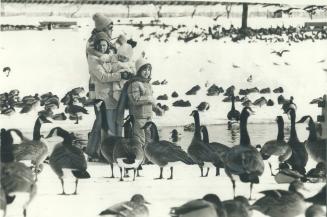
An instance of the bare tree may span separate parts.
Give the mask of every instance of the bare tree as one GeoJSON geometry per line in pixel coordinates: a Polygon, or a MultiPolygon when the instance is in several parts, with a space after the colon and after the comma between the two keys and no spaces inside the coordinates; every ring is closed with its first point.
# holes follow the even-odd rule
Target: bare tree
{"type": "Polygon", "coordinates": [[[154,3],[154,6],[156,10],[157,19],[159,20],[160,17],[162,17],[161,13],[162,5],[155,5],[154,3]]]}
{"type": "Polygon", "coordinates": [[[130,5],[129,4],[125,5],[127,6],[127,17],[130,18],[130,5]]]}
{"type": "Polygon", "coordinates": [[[232,4],[228,3],[226,5],[225,3],[225,8],[227,17],[229,20],[231,11],[232,7],[232,4]]]}
{"type": "Polygon", "coordinates": [[[191,18],[193,18],[196,12],[197,8],[196,4],[194,7],[194,9],[191,15],[191,18]]]}
{"type": "Polygon", "coordinates": [[[85,2],[87,0],[77,0],[75,4],[76,6],[76,10],[71,13],[70,16],[70,17],[74,17],[76,13],[78,13],[82,7],[82,6],[85,2]]]}

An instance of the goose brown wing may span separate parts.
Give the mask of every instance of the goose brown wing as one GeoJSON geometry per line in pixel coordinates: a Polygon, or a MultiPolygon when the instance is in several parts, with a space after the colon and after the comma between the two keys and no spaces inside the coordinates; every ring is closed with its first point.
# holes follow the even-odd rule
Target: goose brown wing
{"type": "Polygon", "coordinates": [[[6,190],[4,191],[9,193],[11,192],[24,191],[28,191],[31,185],[35,183],[33,174],[31,170],[23,164],[22,163],[14,162],[15,163],[10,163],[6,164],[1,167],[1,185],[6,190]]]}
{"type": "Polygon", "coordinates": [[[73,146],[67,147],[61,144],[58,144],[55,148],[50,156],[50,165],[55,165],[56,168],[60,167],[63,168],[79,170],[86,170],[87,166],[87,164],[84,156],[81,150],[73,146]]]}
{"type": "Polygon", "coordinates": [[[179,161],[183,162],[187,164],[191,164],[194,163],[193,161],[188,155],[181,147],[174,144],[170,142],[165,140],[161,140],[160,142],[154,144],[150,144],[147,149],[151,152],[152,157],[154,157],[159,158],[160,162],[167,162],[165,163],[171,162],[175,162],[179,161]]]}
{"type": "Polygon", "coordinates": [[[203,141],[193,140],[192,145],[188,147],[188,152],[192,159],[196,162],[212,162],[216,160],[212,158],[214,151],[214,150],[207,145],[202,142],[203,141]],[[198,144],[195,144],[196,143],[198,144]]]}

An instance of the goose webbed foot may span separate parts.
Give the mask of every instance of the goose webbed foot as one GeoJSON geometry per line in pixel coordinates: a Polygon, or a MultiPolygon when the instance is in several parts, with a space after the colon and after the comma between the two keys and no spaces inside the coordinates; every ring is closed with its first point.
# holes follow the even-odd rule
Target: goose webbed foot
{"type": "Polygon", "coordinates": [[[139,172],[139,169],[137,169],[137,172],[136,177],[142,177],[139,172]]]}
{"type": "Polygon", "coordinates": [[[113,164],[110,165],[111,169],[111,177],[108,178],[115,178],[114,174],[113,165],[113,164]]]}
{"type": "Polygon", "coordinates": [[[78,179],[76,179],[75,182],[75,190],[73,194],[73,195],[77,195],[77,189],[78,183],[78,179]]]}
{"type": "Polygon", "coordinates": [[[253,199],[252,198],[252,193],[253,187],[253,183],[251,183],[250,186],[250,195],[248,200],[250,201],[251,200],[255,200],[253,199]]]}
{"type": "Polygon", "coordinates": [[[207,171],[205,177],[208,177],[209,172],[210,168],[208,167],[207,166],[207,171]]]}
{"type": "Polygon", "coordinates": [[[166,179],[171,180],[173,179],[173,167],[170,167],[171,174],[169,178],[166,179]]]}
{"type": "Polygon", "coordinates": [[[220,168],[218,167],[216,167],[216,176],[220,176],[220,168]]]}
{"type": "Polygon", "coordinates": [[[204,167],[200,166],[201,176],[199,177],[204,177],[203,172],[203,168],[204,167]]]}
{"type": "Polygon", "coordinates": [[[123,170],[124,169],[120,168],[120,180],[118,181],[123,181],[123,170]]]}
{"type": "Polygon", "coordinates": [[[236,187],[235,180],[230,180],[232,181],[233,191],[233,195],[235,200],[235,195],[236,197],[235,192],[236,187]]]}
{"type": "Polygon", "coordinates": [[[163,169],[164,168],[160,167],[160,174],[158,178],[154,178],[156,179],[154,180],[163,179],[163,169]]]}
{"type": "Polygon", "coordinates": [[[135,181],[136,173],[136,169],[133,169],[133,181],[135,181]]]}

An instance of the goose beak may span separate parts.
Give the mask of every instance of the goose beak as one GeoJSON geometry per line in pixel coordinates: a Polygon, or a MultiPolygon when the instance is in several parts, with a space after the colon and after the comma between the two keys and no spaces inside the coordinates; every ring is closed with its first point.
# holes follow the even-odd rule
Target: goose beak
{"type": "Polygon", "coordinates": [[[145,200],[144,199],[144,203],[147,204],[151,204],[151,203],[145,200]]]}

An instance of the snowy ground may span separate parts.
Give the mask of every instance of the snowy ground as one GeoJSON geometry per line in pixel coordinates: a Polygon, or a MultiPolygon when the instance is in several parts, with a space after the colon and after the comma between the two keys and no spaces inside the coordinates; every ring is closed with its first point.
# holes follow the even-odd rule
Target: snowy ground
{"type": "MultiPolygon", "coordinates": [[[[318,62],[327,58],[326,50],[327,46],[327,41],[293,43],[290,47],[287,43],[272,43],[260,42],[250,43],[243,41],[234,44],[228,39],[186,43],[178,41],[173,36],[168,43],[159,43],[154,39],[149,42],[145,42],[138,37],[142,33],[146,35],[154,31],[159,32],[163,30],[150,27],[139,30],[133,27],[115,26],[114,35],[125,32],[138,42],[134,55],[135,59],[139,57],[141,52],[145,52],[153,66],[153,80],[167,80],[168,84],[164,86],[154,86],[155,97],[166,92],[170,100],[162,102],[171,108],[162,118],[158,118],[157,122],[160,126],[167,125],[179,125],[186,124],[182,117],[193,109],[202,101],[208,101],[211,106],[210,110],[203,115],[203,123],[209,124],[225,123],[226,115],[230,108],[230,104],[222,103],[223,96],[213,97],[206,97],[205,82],[210,85],[214,83],[226,89],[230,85],[236,85],[236,92],[241,88],[259,87],[259,89],[267,87],[274,88],[281,86],[286,90],[283,95],[287,98],[293,95],[298,106],[298,116],[309,114],[315,116],[321,112],[316,105],[309,105],[311,99],[321,96],[327,92],[326,82],[327,78],[327,62],[320,63],[318,62]],[[172,102],[178,99],[190,100],[192,107],[186,108],[172,108],[172,102]],[[198,83],[202,88],[196,96],[185,96],[184,93],[198,83]],[[279,49],[290,49],[289,53],[284,54],[282,58],[270,53],[279,49]],[[181,97],[173,100],[170,95],[175,89],[181,97]],[[253,83],[245,82],[249,75],[253,75],[253,83]],[[233,69],[232,64],[240,66],[233,69]]],[[[0,49],[0,67],[10,66],[12,71],[9,77],[1,73],[0,86],[0,92],[7,91],[14,88],[18,88],[22,95],[33,94],[37,92],[41,94],[50,91],[57,94],[61,97],[72,88],[82,86],[86,88],[89,76],[87,62],[85,56],[85,44],[93,25],[90,19],[81,18],[77,20],[81,28],[73,30],[31,31],[1,32],[0,49]]],[[[198,17],[193,19],[187,18],[166,18],[161,21],[170,24],[186,23],[189,29],[193,29],[195,24],[205,28],[213,23],[211,18],[198,17]]],[[[256,108],[257,112],[252,122],[271,122],[280,111],[280,106],[256,108]]],[[[303,19],[288,20],[274,19],[249,19],[249,25],[255,27],[282,24],[289,25],[292,21],[296,25],[303,23],[303,19]]],[[[35,116],[30,114],[25,116],[16,114],[10,117],[0,117],[3,122],[10,124],[16,124],[22,116],[27,121],[20,123],[20,127],[30,128],[35,116]]],[[[45,18],[3,17],[1,23],[28,23],[37,24],[37,21],[59,19],[64,18],[45,18]]],[[[88,129],[93,121],[93,115],[89,115],[81,123],[80,128],[88,129]]],[[[236,26],[240,26],[239,19],[233,20],[221,20],[217,22],[227,27],[232,23],[236,26]]],[[[265,94],[266,98],[276,101],[279,94],[265,94]]],[[[252,94],[249,98],[253,101],[262,96],[258,94],[252,94]]],[[[121,24],[129,21],[121,19],[121,24]]],[[[241,109],[241,105],[237,105],[237,109],[241,109]]],[[[141,19],[135,19],[136,23],[141,19]]]]}
{"type": "MultiPolygon", "coordinates": [[[[173,108],[171,97],[166,103],[171,109],[163,116],[155,120],[159,127],[181,125],[192,122],[188,115],[200,101],[208,101],[211,106],[209,111],[201,114],[201,121],[205,124],[213,124],[226,123],[226,115],[231,106],[222,102],[223,97],[206,97],[205,83],[216,84],[225,88],[233,84],[237,89],[257,86],[260,89],[266,87],[275,88],[281,86],[285,89],[284,97],[294,96],[298,108],[297,113],[298,117],[309,114],[315,116],[321,112],[316,105],[308,104],[313,99],[327,93],[327,75],[325,71],[327,62],[317,63],[327,58],[327,41],[306,42],[289,45],[282,43],[271,44],[263,42],[251,43],[244,41],[232,44],[229,39],[217,41],[183,43],[172,38],[168,43],[160,43],[156,41],[144,42],[137,37],[143,32],[132,27],[116,26],[114,32],[117,36],[122,30],[132,36],[138,43],[134,57],[137,58],[143,50],[153,65],[153,80],[167,80],[168,84],[164,86],[154,86],[155,96],[167,93],[169,97],[175,89],[183,100],[191,100],[192,108],[173,108]],[[185,96],[184,93],[198,83],[202,88],[196,96],[185,96]],[[282,58],[272,55],[271,51],[285,48],[291,50],[282,58]],[[246,79],[251,73],[254,79],[252,83],[247,83],[246,79]],[[232,68],[233,64],[240,66],[240,68],[232,68]]],[[[170,207],[180,205],[188,200],[201,197],[207,193],[216,193],[224,200],[232,198],[232,184],[223,172],[221,177],[214,177],[212,173],[208,178],[199,178],[199,169],[195,166],[177,166],[175,170],[175,179],[171,181],[166,180],[154,181],[153,178],[159,176],[159,169],[154,166],[145,166],[141,177],[134,182],[120,182],[116,179],[107,179],[102,177],[108,176],[109,170],[108,166],[91,163],[88,170],[93,178],[80,181],[79,196],[58,196],[61,190],[59,181],[47,165],[40,176],[38,195],[31,205],[28,216],[38,217],[75,216],[85,217],[95,216],[103,209],[112,204],[122,200],[127,200],[135,193],[141,193],[151,202],[150,211],[152,217],[168,216],[170,207]]],[[[52,91],[61,97],[72,88],[79,86],[87,87],[89,77],[85,55],[85,44],[92,27],[91,19],[76,19],[82,28],[71,30],[31,31],[0,32],[0,68],[11,66],[12,72],[8,78],[0,74],[0,93],[17,87],[23,95],[52,91]]],[[[9,117],[0,116],[1,128],[17,127],[31,132],[38,109],[30,114],[15,114],[9,117]]],[[[250,122],[272,122],[281,112],[280,106],[256,108],[256,115],[250,118],[250,122]]],[[[269,189],[286,189],[288,185],[277,185],[266,168],[261,183],[254,188],[255,199],[260,197],[259,191],[269,189]]],[[[209,18],[164,18],[163,23],[187,23],[191,29],[196,24],[203,26],[211,25],[213,21],[209,18]]],[[[248,24],[255,27],[280,24],[293,25],[303,24],[303,19],[282,20],[250,19],[248,24]]],[[[91,114],[83,119],[80,125],[74,125],[73,121],[55,122],[69,130],[90,130],[94,118],[90,109],[91,114]]],[[[33,24],[51,18],[39,18],[11,17],[1,18],[0,23],[33,24]]],[[[14,205],[9,206],[8,217],[21,215],[21,206],[24,198],[18,198],[14,205]]],[[[306,197],[315,194],[323,184],[305,184],[311,191],[305,193],[306,197]]],[[[248,196],[249,186],[238,182],[237,193],[248,196]]],[[[227,27],[232,23],[239,27],[239,20],[223,20],[217,21],[227,27]]],[[[73,180],[69,179],[67,188],[67,192],[73,192],[73,180]]],[[[143,30],[144,34],[162,30],[149,28],[143,30]]],[[[278,94],[267,94],[266,97],[276,101],[278,94]]],[[[53,125],[42,125],[43,131],[48,131],[53,125]]],[[[257,94],[250,96],[251,101],[261,96],[257,94]]],[[[255,211],[254,216],[263,216],[255,211]]],[[[122,18],[121,22],[128,22],[122,18]]],[[[242,109],[238,103],[237,108],[242,109]]],[[[61,107],[58,112],[65,108],[61,107]]]]}

